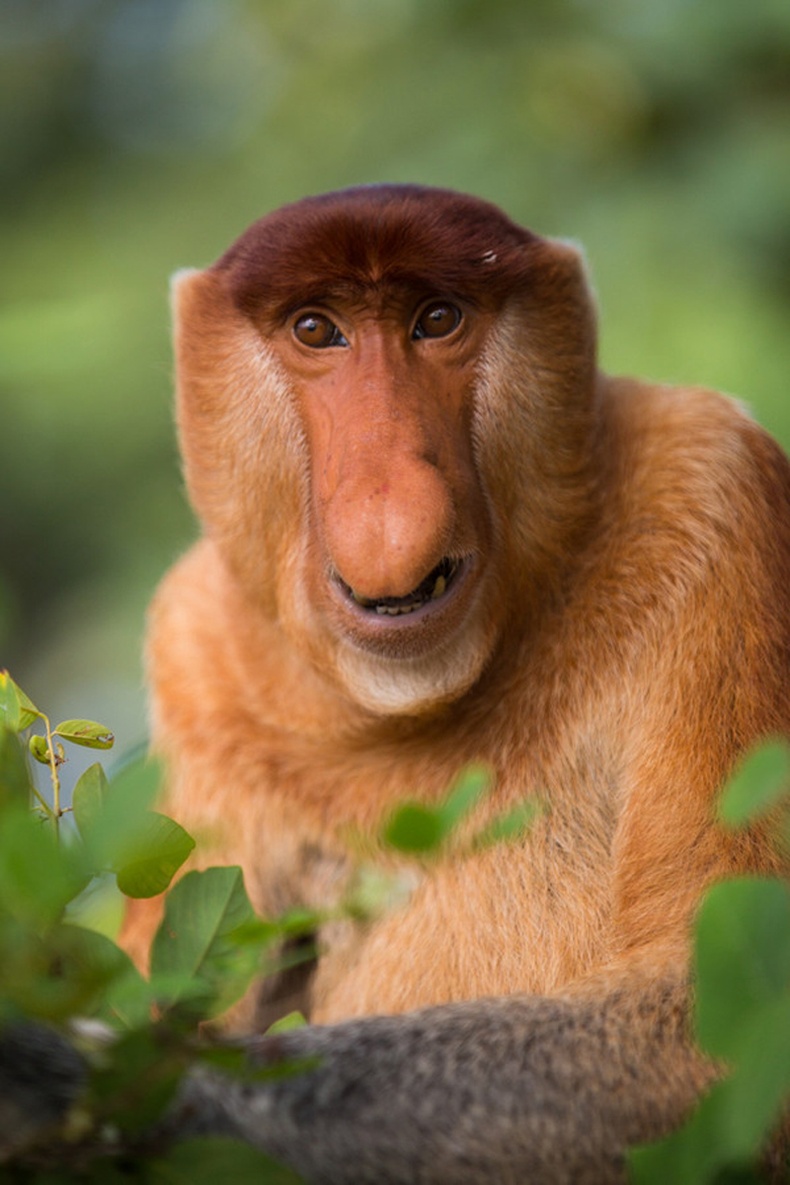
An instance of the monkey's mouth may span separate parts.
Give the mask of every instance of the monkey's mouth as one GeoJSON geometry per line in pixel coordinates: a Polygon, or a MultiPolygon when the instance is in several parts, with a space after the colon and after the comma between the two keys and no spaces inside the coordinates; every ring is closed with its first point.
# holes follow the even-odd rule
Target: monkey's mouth
{"type": "Polygon", "coordinates": [[[359,594],[336,574],[334,578],[345,596],[370,614],[394,617],[411,614],[429,604],[443,599],[453,587],[463,567],[463,561],[444,557],[416,588],[403,597],[385,597],[378,599],[370,599],[359,594]]]}

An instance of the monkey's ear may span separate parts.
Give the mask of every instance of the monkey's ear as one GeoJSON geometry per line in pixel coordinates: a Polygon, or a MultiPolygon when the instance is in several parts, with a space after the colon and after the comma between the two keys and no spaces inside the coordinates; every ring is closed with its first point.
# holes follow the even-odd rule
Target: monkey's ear
{"type": "Polygon", "coordinates": [[[249,323],[235,307],[228,291],[224,277],[213,268],[203,269],[180,269],[171,277],[170,292],[176,365],[179,393],[185,381],[201,383],[223,366],[228,356],[229,343],[233,340],[238,349],[240,338],[246,338],[249,332],[249,323]]]}
{"type": "Polygon", "coordinates": [[[183,291],[184,294],[195,278],[201,274],[201,269],[188,267],[179,269],[171,275],[169,288],[171,309],[174,315],[177,315],[180,299],[183,291]]]}
{"type": "MultiPolygon", "coordinates": [[[[596,363],[597,315],[595,296],[585,254],[579,244],[570,240],[536,237],[524,250],[526,265],[515,300],[527,314],[523,323],[530,331],[520,350],[528,358],[537,346],[539,356],[534,357],[534,364],[543,372],[549,360],[552,372],[558,376],[564,372],[568,383],[567,391],[590,392],[596,363]]],[[[567,392],[563,402],[567,407],[567,392]]]]}
{"type": "Polygon", "coordinates": [[[591,277],[591,273],[586,253],[581,243],[569,238],[552,238],[542,239],[542,252],[543,274],[549,283],[562,281],[563,296],[573,296],[585,303],[595,303],[595,292],[591,277]]]}
{"type": "Polygon", "coordinates": [[[184,268],[179,270],[172,275],[170,283],[170,304],[176,332],[188,325],[199,324],[207,317],[212,318],[222,311],[228,312],[228,298],[224,286],[215,272],[211,269],[184,268]]]}
{"type": "Polygon", "coordinates": [[[579,241],[571,238],[556,238],[551,240],[557,251],[567,260],[577,276],[579,282],[586,291],[588,299],[593,305],[597,306],[597,292],[593,281],[591,269],[585,248],[579,241]]]}

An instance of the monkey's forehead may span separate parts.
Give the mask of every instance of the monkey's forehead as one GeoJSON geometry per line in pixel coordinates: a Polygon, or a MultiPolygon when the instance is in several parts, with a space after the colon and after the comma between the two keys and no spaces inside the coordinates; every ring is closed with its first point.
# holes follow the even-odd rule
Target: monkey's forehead
{"type": "Polygon", "coordinates": [[[223,275],[235,304],[246,312],[278,318],[321,293],[336,293],[353,300],[389,288],[414,291],[415,295],[453,295],[496,308],[511,292],[528,282],[534,262],[533,251],[544,240],[513,222],[493,204],[451,191],[411,185],[383,185],[356,188],[307,198],[279,209],[254,223],[229,249],[211,269],[223,275]]]}

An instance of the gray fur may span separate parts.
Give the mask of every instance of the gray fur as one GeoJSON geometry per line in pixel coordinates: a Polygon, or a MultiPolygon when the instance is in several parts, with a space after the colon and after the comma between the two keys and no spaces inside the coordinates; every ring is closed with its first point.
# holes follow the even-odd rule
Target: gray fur
{"type": "Polygon", "coordinates": [[[428,1009],[403,1016],[370,1018],[249,1041],[252,1061],[265,1065],[291,1058],[320,1057],[319,1066],[269,1084],[234,1083],[206,1071],[192,1076],[168,1122],[170,1134],[222,1133],[235,1135],[274,1156],[316,1185],[473,1185],[535,1182],[601,1185],[623,1181],[625,1145],[656,1137],[679,1121],[679,1098],[692,1106],[704,1070],[685,1042],[684,990],[658,983],[647,988],[641,1002],[619,992],[599,1001],[527,998],[491,999],[428,1009]],[[672,1109],[658,1110],[655,1099],[675,1099],[672,1109]]]}
{"type": "Polygon", "coordinates": [[[79,1095],[86,1078],[83,1060],[65,1037],[43,1025],[21,1022],[8,1025],[0,1031],[0,1163],[43,1139],[64,1117],[70,1105],[79,1095]]]}

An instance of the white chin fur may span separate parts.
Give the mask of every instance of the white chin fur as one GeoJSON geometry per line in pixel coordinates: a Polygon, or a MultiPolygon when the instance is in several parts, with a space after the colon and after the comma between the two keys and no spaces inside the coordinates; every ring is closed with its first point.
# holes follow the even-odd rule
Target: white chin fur
{"type": "Polygon", "coordinates": [[[381,657],[349,645],[342,646],[337,657],[337,672],[349,695],[359,704],[369,710],[384,715],[419,715],[442,703],[458,698],[474,683],[481,673],[489,654],[489,642],[482,624],[446,647],[419,658],[401,660],[381,657]]]}

